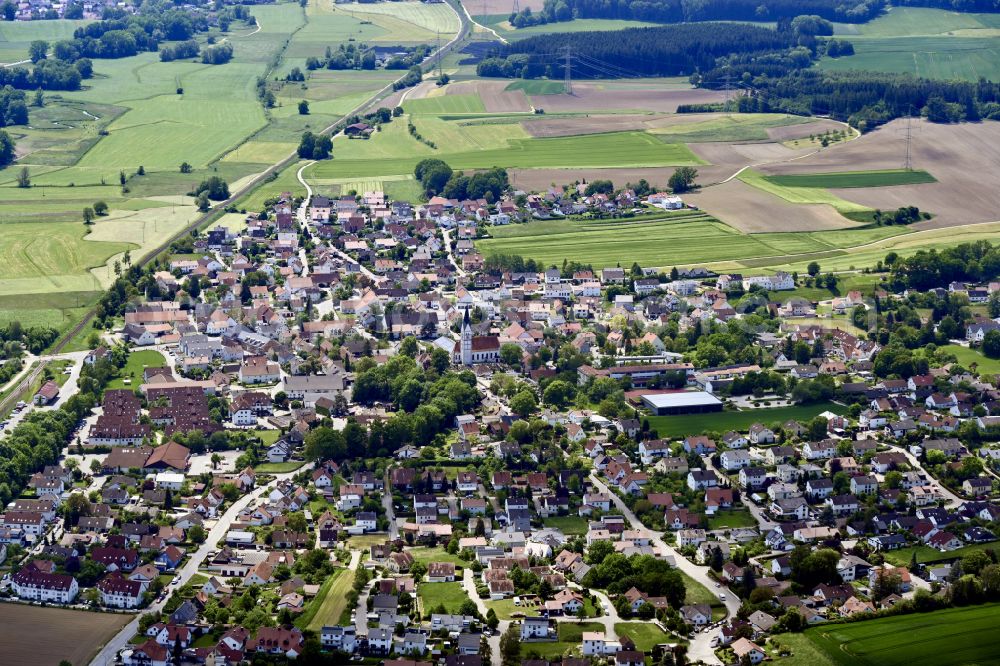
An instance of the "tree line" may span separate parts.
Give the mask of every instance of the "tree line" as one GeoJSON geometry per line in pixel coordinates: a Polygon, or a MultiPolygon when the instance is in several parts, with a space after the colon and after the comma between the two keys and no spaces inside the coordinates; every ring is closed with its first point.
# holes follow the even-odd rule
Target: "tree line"
{"type": "Polygon", "coordinates": [[[462,171],[456,172],[444,161],[436,158],[427,158],[419,162],[414,168],[414,176],[420,182],[428,196],[442,195],[447,198],[460,200],[485,198],[490,203],[497,201],[509,185],[509,178],[505,169],[496,167],[467,176],[462,171]]]}
{"type": "Polygon", "coordinates": [[[884,0],[766,0],[714,0],[710,3],[703,0],[545,0],[543,9],[535,14],[528,8],[510,15],[510,23],[518,28],[547,23],[569,21],[579,18],[620,19],[667,23],[682,23],[708,21],[773,21],[805,14],[817,15],[831,21],[863,24],[881,14],[885,6],[884,0]]]}
{"type": "Polygon", "coordinates": [[[695,72],[715,69],[718,60],[738,54],[751,63],[778,54],[805,43],[801,66],[811,65],[815,39],[808,36],[802,37],[791,30],[777,30],[753,25],[726,23],[695,23],[671,26],[543,35],[515,41],[501,47],[494,57],[485,58],[476,68],[479,76],[535,78],[543,76],[562,78],[565,66],[560,53],[582,54],[571,60],[572,76],[579,78],[605,78],[617,71],[635,76],[666,76],[689,75],[695,72]]]}
{"type": "Polygon", "coordinates": [[[4,68],[0,68],[0,86],[8,86],[20,90],[52,90],[67,91],[78,90],[83,79],[91,78],[93,72],[91,60],[84,58],[73,63],[56,59],[39,60],[31,69],[21,66],[4,68]]]}

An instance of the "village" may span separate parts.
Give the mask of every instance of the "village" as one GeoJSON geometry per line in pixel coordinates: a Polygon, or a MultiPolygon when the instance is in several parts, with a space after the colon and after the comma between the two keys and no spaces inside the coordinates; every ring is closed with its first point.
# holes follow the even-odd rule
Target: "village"
{"type": "MultiPolygon", "coordinates": [[[[717,274],[702,268],[539,266],[518,257],[483,257],[474,244],[493,227],[569,214],[616,215],[682,209],[686,204],[673,195],[585,195],[581,186],[572,198],[556,191],[460,202],[437,197],[419,206],[380,193],[298,200],[286,193],[235,230],[223,225],[177,243],[176,256],[137,271],[142,290],[121,307],[97,348],[75,356],[67,384],[48,380],[5,426],[15,431],[33,412],[62,409],[78,387],[102,396],[73,429],[60,464],[40,468],[0,515],[0,556],[8,570],[0,584],[3,601],[138,613],[94,660],[136,666],[243,663],[258,658],[347,660],[391,666],[523,664],[753,664],[781,657],[781,635],[814,625],[977,603],[996,594],[1000,393],[992,379],[954,361],[912,360],[909,373],[880,360],[891,340],[877,329],[885,310],[911,315],[913,298],[982,305],[1000,293],[1000,284],[949,284],[929,294],[883,290],[810,299],[794,294],[820,275],[717,274]]],[[[977,314],[953,336],[969,350],[983,345],[1000,320],[977,314]]]]}

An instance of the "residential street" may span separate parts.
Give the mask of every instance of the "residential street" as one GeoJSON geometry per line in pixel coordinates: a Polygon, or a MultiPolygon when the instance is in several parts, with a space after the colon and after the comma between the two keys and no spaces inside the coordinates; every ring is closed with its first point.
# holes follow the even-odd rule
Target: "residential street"
{"type": "MultiPolygon", "coordinates": [[[[207,557],[210,552],[217,549],[217,542],[223,539],[240,512],[265,494],[281,480],[288,479],[301,472],[312,468],[314,464],[310,463],[295,471],[278,475],[272,482],[257,489],[235,501],[210,530],[204,543],[191,555],[187,561],[175,574],[175,580],[179,580],[174,589],[181,587],[190,580],[207,557]]],[[[138,614],[137,616],[107,643],[91,662],[91,666],[104,666],[115,663],[116,654],[125,647],[138,630],[138,614]]],[[[167,599],[152,604],[142,612],[150,612],[162,609],[167,599]]]]}

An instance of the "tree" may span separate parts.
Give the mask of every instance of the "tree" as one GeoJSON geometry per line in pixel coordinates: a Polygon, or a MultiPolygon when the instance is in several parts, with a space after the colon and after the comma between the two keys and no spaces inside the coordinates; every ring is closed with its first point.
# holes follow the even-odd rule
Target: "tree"
{"type": "Polygon", "coordinates": [[[697,170],[692,167],[678,167],[668,180],[668,185],[674,193],[683,193],[695,188],[695,180],[697,176],[697,170]]]}
{"type": "Polygon", "coordinates": [[[17,179],[17,188],[29,188],[31,184],[30,179],[30,175],[28,167],[23,167],[18,174],[17,179]]]}
{"type": "Polygon", "coordinates": [[[85,225],[89,225],[93,224],[94,215],[94,211],[91,207],[87,207],[83,209],[83,219],[85,225]]]}
{"type": "Polygon", "coordinates": [[[216,201],[221,201],[229,198],[230,194],[228,184],[225,180],[218,176],[213,175],[201,182],[194,192],[195,196],[205,193],[209,199],[216,201]]]}
{"type": "Polygon", "coordinates": [[[501,637],[500,642],[501,662],[502,666],[520,666],[520,652],[521,646],[519,633],[515,627],[511,624],[501,637]]]}
{"type": "Polygon", "coordinates": [[[499,619],[494,609],[490,607],[487,612],[486,619],[486,624],[491,630],[495,630],[499,624],[499,619]]]}
{"type": "Polygon", "coordinates": [[[0,130],[0,167],[6,166],[13,162],[15,158],[15,142],[7,132],[1,129],[0,130]]]}
{"type": "Polygon", "coordinates": [[[29,48],[29,56],[33,64],[35,64],[46,59],[49,48],[49,43],[43,40],[35,40],[30,43],[29,48]]]}
{"type": "Polygon", "coordinates": [[[500,347],[500,357],[502,362],[512,367],[521,365],[523,354],[523,350],[519,345],[512,343],[506,343],[500,347]]]}
{"type": "Polygon", "coordinates": [[[298,111],[300,115],[309,115],[309,103],[305,100],[301,100],[298,104],[298,111]]]}
{"type": "Polygon", "coordinates": [[[107,214],[108,210],[108,204],[103,201],[97,201],[93,206],[94,211],[95,215],[99,216],[103,216],[107,214]]]}
{"type": "Polygon", "coordinates": [[[574,398],[576,392],[574,386],[563,380],[555,380],[548,385],[545,390],[543,395],[543,399],[546,404],[559,408],[564,407],[568,402],[574,398]]]}
{"type": "MultiPolygon", "coordinates": [[[[190,174],[193,170],[193,166],[185,161],[180,165],[179,169],[181,174],[190,174]]],[[[140,169],[140,175],[144,174],[144,169],[143,171],[141,166],[140,169]]]]}
{"type": "Polygon", "coordinates": [[[192,543],[199,544],[204,542],[207,536],[204,527],[196,524],[188,529],[187,536],[192,543]]]}
{"type": "Polygon", "coordinates": [[[537,407],[537,401],[535,395],[531,390],[525,389],[516,394],[510,401],[510,407],[512,411],[520,417],[525,418],[529,415],[534,412],[537,407]]]}
{"type": "Polygon", "coordinates": [[[819,274],[820,270],[820,266],[818,262],[812,261],[807,266],[807,271],[810,276],[814,277],[819,274]]]}
{"type": "Polygon", "coordinates": [[[984,335],[982,346],[982,351],[985,356],[993,359],[1000,358],[1000,330],[990,330],[984,335]]]}

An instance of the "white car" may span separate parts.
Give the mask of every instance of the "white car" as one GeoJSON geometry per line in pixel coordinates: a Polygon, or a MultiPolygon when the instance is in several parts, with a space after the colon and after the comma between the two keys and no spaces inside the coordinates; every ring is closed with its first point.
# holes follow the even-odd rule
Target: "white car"
{"type": "Polygon", "coordinates": [[[719,594],[719,599],[723,601],[727,600],[726,599],[726,595],[722,593],[719,594]]]}

